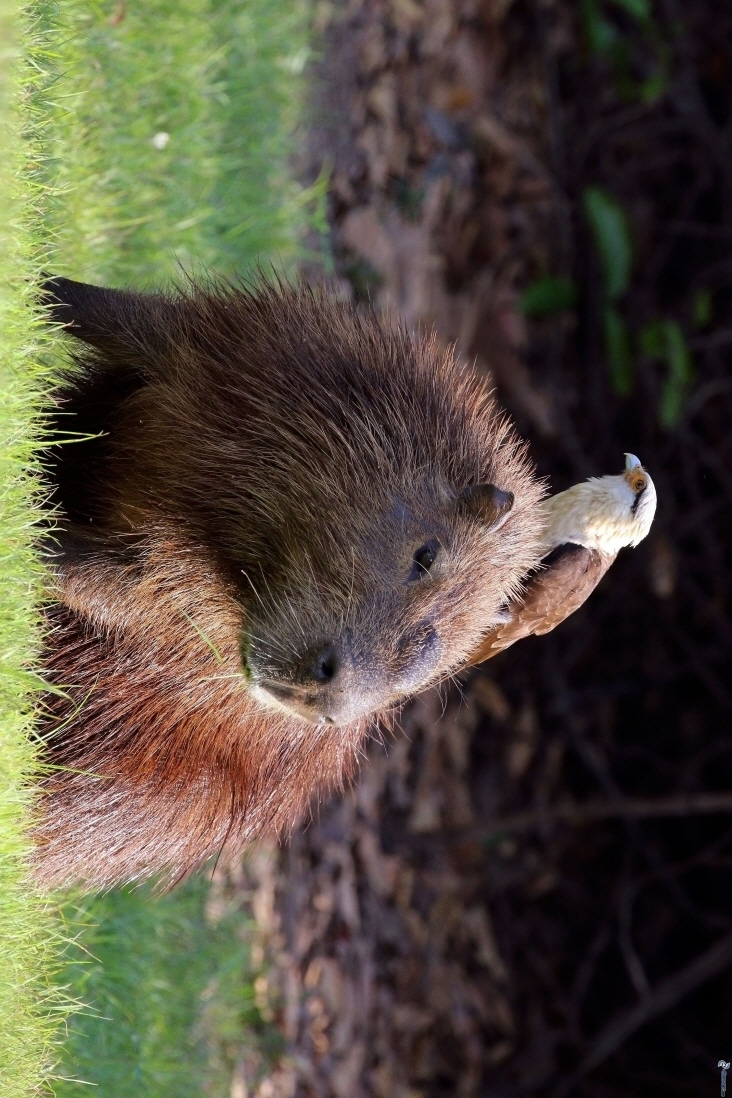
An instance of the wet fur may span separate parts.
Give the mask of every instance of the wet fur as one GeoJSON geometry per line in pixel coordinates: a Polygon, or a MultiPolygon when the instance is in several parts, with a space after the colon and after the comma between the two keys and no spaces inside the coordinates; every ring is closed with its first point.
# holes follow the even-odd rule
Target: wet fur
{"type": "Polygon", "coordinates": [[[225,844],[241,844],[264,832],[286,832],[314,800],[351,778],[372,721],[363,719],[341,727],[316,725],[260,703],[244,670],[248,652],[275,675],[294,662],[305,645],[348,631],[358,689],[375,690],[376,708],[382,710],[459,666],[500,613],[501,606],[539,559],[540,489],[520,445],[481,384],[431,341],[384,329],[372,313],[330,300],[318,291],[270,286],[253,293],[229,287],[190,291],[174,297],[96,291],[88,301],[77,284],[50,285],[54,316],[82,340],[73,383],[59,397],[56,430],[102,433],[94,440],[55,447],[48,462],[61,522],[49,548],[59,601],[50,609],[45,669],[66,695],[48,694],[41,715],[51,769],[39,799],[37,874],[48,885],[80,880],[100,887],[161,872],[168,881],[184,875],[225,844]],[[489,481],[515,494],[514,508],[501,530],[490,530],[458,502],[466,486],[489,481]],[[414,584],[404,583],[416,546],[431,535],[444,547],[435,574],[414,584]],[[439,665],[420,675],[420,643],[428,625],[439,633],[439,665]]]}

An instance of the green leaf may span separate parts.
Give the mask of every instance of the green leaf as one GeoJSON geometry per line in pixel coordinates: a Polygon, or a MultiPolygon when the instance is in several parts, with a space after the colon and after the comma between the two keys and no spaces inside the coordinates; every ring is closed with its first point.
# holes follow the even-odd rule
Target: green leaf
{"type": "Polygon", "coordinates": [[[575,283],[571,280],[557,278],[549,276],[537,280],[527,287],[521,298],[520,307],[523,314],[527,316],[542,316],[563,311],[574,307],[577,299],[577,292],[575,283]]]}
{"type": "MultiPolygon", "coordinates": [[[[657,102],[666,92],[668,88],[673,61],[673,54],[668,44],[658,40],[658,36],[654,32],[657,70],[641,83],[640,90],[641,101],[649,104],[657,102]]],[[[648,27],[653,27],[652,20],[648,27]]]]}
{"type": "Polygon", "coordinates": [[[585,190],[583,200],[585,211],[603,267],[606,296],[609,302],[615,302],[629,288],[632,263],[632,248],[628,223],[624,210],[610,194],[598,187],[590,187],[585,190]]]}
{"type": "Polygon", "coordinates": [[[651,9],[649,0],[614,0],[615,4],[640,23],[649,23],[651,19],[651,9]]]}
{"type": "Polygon", "coordinates": [[[601,15],[598,0],[581,0],[581,13],[584,30],[591,52],[595,54],[602,54],[607,53],[611,50],[617,39],[617,32],[613,25],[601,15]]]}
{"type": "Polygon", "coordinates": [[[666,344],[664,330],[664,322],[656,320],[650,323],[641,331],[639,340],[641,351],[650,358],[659,359],[664,359],[666,344]]]}
{"type": "Polygon", "coordinates": [[[694,374],[693,360],[681,328],[676,321],[658,320],[648,325],[641,334],[641,348],[648,356],[661,362],[666,366],[667,374],[662,385],[658,411],[659,421],[664,428],[670,429],[677,425],[683,414],[694,374]]]}
{"type": "Polygon", "coordinates": [[[610,376],[611,387],[618,396],[628,397],[632,391],[634,383],[633,363],[628,328],[623,318],[613,306],[609,305],[603,310],[605,353],[610,376]]]}
{"type": "Polygon", "coordinates": [[[697,290],[694,296],[692,307],[692,316],[694,327],[698,329],[702,329],[707,327],[712,320],[713,304],[711,291],[705,287],[697,290]]]}
{"type": "Polygon", "coordinates": [[[676,322],[670,321],[666,323],[666,333],[667,349],[666,362],[668,369],[668,376],[662,388],[659,409],[659,418],[662,426],[669,429],[675,426],[682,416],[693,377],[693,361],[681,328],[676,322]]]}
{"type": "Polygon", "coordinates": [[[639,90],[639,96],[642,102],[652,104],[658,101],[666,92],[668,85],[668,73],[663,69],[659,69],[656,73],[642,83],[639,90]]]}

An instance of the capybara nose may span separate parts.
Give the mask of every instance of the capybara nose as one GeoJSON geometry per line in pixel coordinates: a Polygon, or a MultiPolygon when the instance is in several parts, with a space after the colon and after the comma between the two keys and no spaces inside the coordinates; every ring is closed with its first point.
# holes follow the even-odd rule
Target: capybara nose
{"type": "Polygon", "coordinates": [[[332,640],[319,643],[301,653],[291,666],[289,673],[291,677],[290,681],[300,686],[329,686],[335,682],[342,667],[342,654],[339,644],[332,640]]]}
{"type": "Polygon", "coordinates": [[[320,686],[331,684],[337,677],[341,664],[340,657],[335,645],[331,642],[327,642],[306,657],[302,669],[302,680],[313,682],[320,686]]]}

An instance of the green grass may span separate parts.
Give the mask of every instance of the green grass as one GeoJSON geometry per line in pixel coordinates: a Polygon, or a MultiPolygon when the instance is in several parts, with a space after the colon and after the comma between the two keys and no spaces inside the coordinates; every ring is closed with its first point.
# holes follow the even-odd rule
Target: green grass
{"type": "Polygon", "coordinates": [[[29,850],[25,827],[31,800],[30,781],[37,763],[32,730],[32,703],[37,680],[30,672],[38,647],[38,606],[42,591],[42,573],[32,547],[32,525],[39,503],[39,486],[32,472],[39,433],[39,411],[50,375],[39,354],[40,331],[32,308],[33,279],[41,258],[41,237],[33,225],[40,194],[26,170],[34,150],[22,133],[25,120],[19,108],[23,92],[20,59],[23,23],[18,3],[0,0],[0,337],[0,1093],[6,1098],[20,1098],[37,1093],[55,1055],[56,1023],[63,999],[49,984],[57,957],[56,929],[48,903],[31,888],[27,864],[29,850]]]}
{"type": "Polygon", "coordinates": [[[44,6],[40,24],[47,28],[44,99],[52,104],[45,142],[47,174],[58,197],[47,210],[47,224],[66,275],[90,280],[158,284],[184,269],[243,270],[264,259],[285,268],[299,251],[303,225],[316,211],[319,189],[304,189],[292,179],[290,162],[301,100],[302,71],[309,53],[305,0],[152,0],[123,6],[115,2],[66,0],[44,6]]]}
{"type": "Polygon", "coordinates": [[[0,1095],[21,1098],[41,1093],[57,1051],[59,1024],[70,995],[82,997],[90,1008],[70,1019],[57,1089],[61,1098],[96,1092],[102,1098],[228,1093],[232,1061],[269,1055],[264,1022],[253,1004],[249,964],[237,911],[215,923],[206,914],[206,884],[198,879],[161,901],[128,890],[60,906],[60,923],[47,899],[34,893],[28,879],[26,826],[37,759],[31,726],[43,577],[32,546],[32,528],[41,502],[35,469],[40,407],[59,368],[58,342],[40,327],[32,303],[40,269],[97,282],[161,285],[185,270],[252,271],[259,262],[287,270],[300,252],[303,228],[316,222],[321,190],[307,191],[294,182],[290,172],[308,42],[305,0],[151,0],[128,4],[73,0],[34,2],[26,11],[14,0],[0,1],[0,394],[0,982],[0,1095]],[[64,972],[57,975],[64,921],[68,937],[64,972]],[[96,1089],[67,1080],[70,1075],[98,1084],[96,1089]]]}
{"type": "Polygon", "coordinates": [[[88,1098],[90,1082],[104,1098],[193,1098],[200,1095],[228,1097],[236,1064],[246,1059],[251,1073],[281,1051],[279,1036],[265,1023],[255,1001],[249,953],[243,933],[248,925],[237,904],[212,903],[208,882],[198,876],[178,892],[156,899],[146,892],[119,890],[85,905],[81,913],[72,913],[88,927],[77,943],[69,947],[67,975],[83,1000],[96,1008],[71,1019],[63,1069],[87,1083],[56,1082],[57,1098],[88,1098]]]}

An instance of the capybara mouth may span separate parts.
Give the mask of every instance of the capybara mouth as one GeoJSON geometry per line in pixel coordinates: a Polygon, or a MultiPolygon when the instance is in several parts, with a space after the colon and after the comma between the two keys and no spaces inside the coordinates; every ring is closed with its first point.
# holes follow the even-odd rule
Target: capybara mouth
{"type": "Polygon", "coordinates": [[[289,686],[268,680],[260,680],[256,683],[255,690],[256,696],[266,704],[275,704],[276,708],[283,709],[314,724],[327,724],[332,725],[338,723],[318,705],[318,698],[311,693],[294,686],[289,686]]]}

